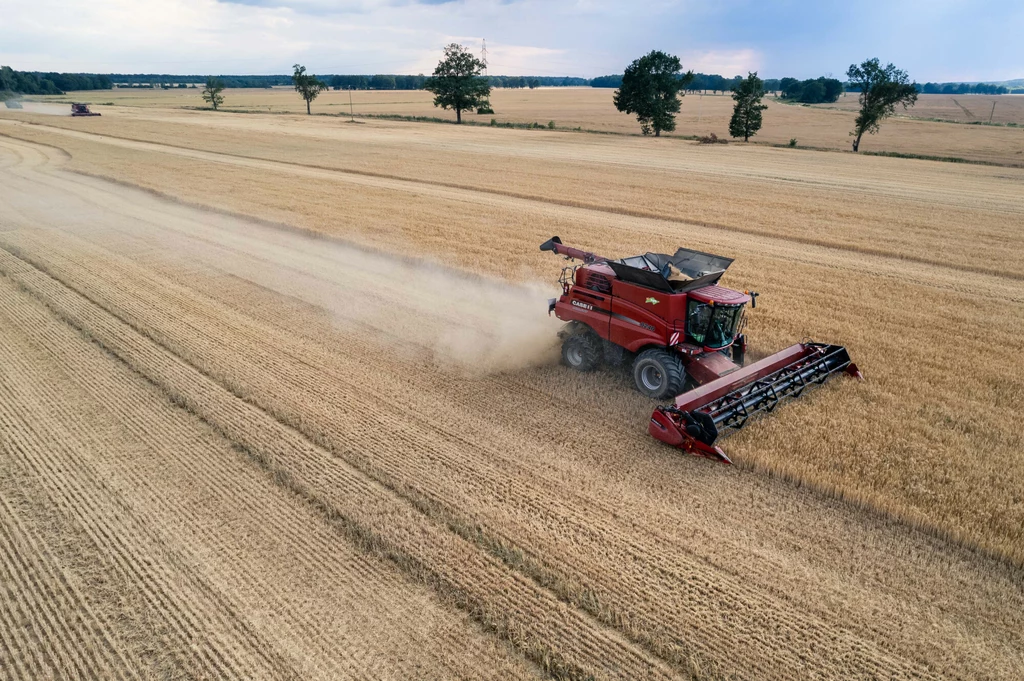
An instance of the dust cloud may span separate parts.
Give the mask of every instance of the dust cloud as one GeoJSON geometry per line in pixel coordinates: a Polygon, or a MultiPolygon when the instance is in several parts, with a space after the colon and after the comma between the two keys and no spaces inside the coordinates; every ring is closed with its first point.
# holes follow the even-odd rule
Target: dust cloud
{"type": "Polygon", "coordinates": [[[294,233],[261,227],[246,234],[232,257],[217,258],[216,267],[272,291],[298,299],[331,313],[335,324],[349,332],[363,329],[370,340],[385,343],[405,356],[426,353],[436,362],[472,374],[511,370],[558,361],[557,331],[562,323],[547,314],[547,299],[555,294],[556,286],[540,284],[517,284],[468,275],[430,262],[408,260],[294,233]],[[258,263],[241,255],[241,251],[257,255],[258,263]]]}
{"type": "Polygon", "coordinates": [[[132,188],[50,170],[42,183],[22,174],[7,173],[0,194],[0,202],[8,207],[5,220],[12,227],[60,229],[105,250],[166,273],[194,272],[198,280],[217,281],[227,273],[243,296],[268,290],[285,297],[282,306],[298,300],[325,312],[342,337],[357,338],[381,346],[383,362],[389,354],[422,359],[470,375],[518,369],[557,361],[559,320],[547,315],[547,300],[559,291],[556,283],[527,285],[475,276],[436,264],[367,250],[293,229],[184,205],[132,188]]]}
{"type": "Polygon", "coordinates": [[[62,104],[25,101],[19,101],[23,111],[30,113],[59,116],[71,116],[71,108],[70,104],[62,104]]]}

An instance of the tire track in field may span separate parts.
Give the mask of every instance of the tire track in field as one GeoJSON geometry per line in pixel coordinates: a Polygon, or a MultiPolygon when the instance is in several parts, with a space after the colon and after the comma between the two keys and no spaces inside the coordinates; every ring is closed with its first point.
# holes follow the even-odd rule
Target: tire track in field
{"type": "MultiPolygon", "coordinates": [[[[274,503],[275,496],[252,488],[255,474],[242,472],[230,463],[237,458],[225,448],[218,452],[190,433],[184,412],[160,415],[169,408],[164,399],[131,390],[131,382],[104,372],[99,353],[76,334],[70,343],[67,334],[37,314],[28,314],[24,305],[6,311],[61,365],[76,367],[71,379],[116,418],[108,428],[129,427],[139,440],[134,461],[127,457],[133,448],[124,442],[109,465],[92,457],[105,477],[117,477],[119,469],[129,492],[122,488],[121,495],[145,495],[132,506],[144,524],[170,534],[167,518],[188,518],[189,536],[195,534],[201,546],[215,555],[238,555],[238,540],[271,546],[275,543],[295,544],[280,550],[255,548],[259,552],[281,552],[302,565],[298,574],[276,574],[256,556],[249,572],[220,585],[229,589],[236,580],[274,616],[274,639],[281,627],[295,632],[291,638],[305,642],[289,651],[293,667],[305,678],[356,678],[505,678],[522,677],[524,670],[493,655],[503,650],[448,636],[463,630],[445,627],[411,608],[430,614],[430,607],[418,607],[412,594],[403,595],[403,578],[389,583],[391,573],[363,558],[354,558],[355,573],[339,574],[332,554],[347,553],[332,530],[310,517],[295,525],[294,514],[274,503]],[[392,651],[386,664],[383,658],[365,654],[370,649],[365,638],[376,630],[377,640],[420,638],[413,649],[392,651]],[[183,484],[192,490],[179,496],[199,495],[202,500],[198,516],[173,495],[160,502],[163,487],[183,484]],[[328,629],[318,624],[347,611],[349,637],[337,628],[325,639],[328,629]],[[298,593],[289,582],[304,583],[310,580],[321,583],[320,596],[298,593]],[[309,645],[317,639],[319,648],[346,662],[339,667],[309,645]],[[244,524],[254,518],[261,518],[262,541],[244,524]],[[353,608],[360,607],[378,623],[363,622],[353,608]],[[176,467],[188,469],[184,482],[175,472],[176,467]],[[340,591],[345,593],[345,604],[333,595],[340,591]],[[72,350],[74,338],[84,347],[72,350]],[[410,660],[406,669],[398,659],[410,660]],[[431,657],[425,668],[418,665],[431,657]],[[352,638],[352,631],[365,631],[352,638]]],[[[56,394],[47,394],[41,404],[61,404],[56,394]]],[[[74,415],[61,412],[61,423],[74,423],[74,415]]],[[[95,416],[101,427],[111,418],[95,416]]]]}
{"type": "MultiPolygon", "coordinates": [[[[728,160],[716,159],[717,165],[710,166],[696,155],[681,155],[666,148],[644,148],[638,155],[635,148],[625,148],[617,141],[580,146],[570,134],[568,144],[564,133],[557,141],[557,151],[552,154],[552,146],[531,138],[526,145],[469,138],[460,131],[443,146],[454,151],[501,158],[514,156],[545,161],[554,159],[564,163],[631,167],[679,173],[691,173],[709,178],[726,177],[764,183],[780,183],[833,191],[854,191],[877,197],[909,199],[932,207],[947,200],[942,187],[937,188],[933,182],[893,191],[893,183],[885,176],[879,177],[866,168],[857,174],[849,173],[837,178],[833,155],[817,154],[830,170],[831,179],[823,179],[822,173],[810,172],[789,152],[770,149],[744,149],[739,156],[734,151],[728,160]],[[751,166],[747,156],[772,154],[771,170],[751,166]]],[[[225,156],[273,162],[384,178],[422,182],[439,186],[519,196],[490,188],[435,180],[424,180],[401,175],[283,160],[249,154],[214,151],[225,156]]],[[[25,121],[0,120],[2,124],[28,126],[70,136],[87,135],[128,142],[163,145],[175,149],[195,151],[196,147],[110,133],[83,132],[65,127],[25,121]]],[[[969,176],[972,206],[1015,215],[1020,213],[1021,202],[1010,200],[969,176]]],[[[379,135],[373,138],[373,143],[406,149],[409,144],[433,149],[433,144],[424,144],[422,136],[403,137],[391,129],[385,138],[379,135]]],[[[324,130],[311,131],[291,125],[287,133],[316,138],[324,130]]],[[[200,124],[204,128],[216,127],[226,120],[212,121],[204,116],[200,124]]],[[[182,122],[148,116],[146,122],[182,122]]],[[[279,128],[262,131],[278,135],[279,128]]],[[[543,201],[549,198],[521,195],[543,201]]],[[[864,162],[865,156],[859,156],[855,162],[864,162]]],[[[482,131],[467,131],[469,136],[482,131]]],[[[358,143],[364,139],[347,139],[358,143]]],[[[195,126],[195,118],[187,124],[195,126]]],[[[970,171],[980,170],[975,165],[970,171]]]]}
{"type": "MultiPolygon", "coordinates": [[[[736,243],[732,248],[754,252],[760,257],[771,257],[782,263],[797,263],[819,267],[874,274],[882,278],[945,290],[964,292],[1017,302],[1024,302],[1024,278],[1003,271],[978,273],[971,277],[969,289],[962,283],[965,271],[945,264],[937,264],[886,254],[876,255],[847,250],[827,244],[811,248],[794,246],[784,237],[771,237],[758,232],[736,243]]],[[[41,172],[26,174],[33,182],[47,184],[62,192],[72,192],[85,201],[106,209],[115,209],[152,223],[151,212],[134,209],[123,192],[113,192],[109,188],[127,186],[149,197],[154,194],[179,204],[176,198],[133,185],[81,172],[67,173],[51,170],[61,160],[56,153],[44,148],[50,159],[41,172]],[[102,200],[96,199],[97,192],[104,194],[102,200]]],[[[661,220],[632,221],[625,227],[620,220],[609,219],[608,215],[594,214],[585,221],[592,225],[602,225],[610,231],[634,230],[640,226],[652,234],[672,239],[677,235],[672,224],[661,220]]],[[[206,206],[195,206],[204,211],[214,210],[212,214],[251,222],[251,218],[217,211],[206,206]]],[[[193,239],[204,239],[188,228],[186,221],[173,221],[174,230],[190,232],[193,239]]],[[[159,225],[162,229],[172,225],[162,218],[159,225]]],[[[317,238],[336,243],[332,238],[318,234],[317,238]]],[[[27,227],[34,224],[30,221],[21,223],[27,227]]]]}
{"type": "MultiPolygon", "coordinates": [[[[315,359],[316,355],[311,355],[310,361],[313,366],[319,361],[315,359]]],[[[466,441],[466,446],[472,446],[473,442],[472,439],[466,441]]],[[[479,392],[481,393],[485,393],[485,389],[480,387],[479,392]]],[[[567,438],[571,438],[572,434],[570,433],[566,435],[567,438]]],[[[459,387],[457,384],[453,384],[452,387],[455,388],[459,387]]],[[[461,423],[457,421],[456,424],[457,426],[461,426],[461,423]]],[[[480,405],[486,406],[482,400],[480,405]]],[[[404,388],[402,392],[408,392],[404,388]]],[[[456,431],[456,434],[458,434],[462,431],[456,431]]],[[[431,377],[434,378],[441,378],[436,376],[431,377]]],[[[356,354],[361,354],[361,350],[356,354]]],[[[339,367],[338,370],[340,371],[342,368],[339,367]]],[[[199,328],[203,328],[201,324],[199,328]]],[[[282,333],[285,330],[281,329],[282,333]]],[[[239,346],[242,347],[244,350],[244,346],[239,346]]],[[[160,281],[158,279],[154,281],[160,281]]],[[[285,335],[281,337],[286,337],[285,335]]],[[[483,395],[480,396],[483,397],[483,395]]]]}
{"type": "Polygon", "coordinates": [[[7,629],[14,636],[19,629],[33,631],[38,627],[43,631],[33,636],[35,656],[26,647],[19,652],[26,657],[36,657],[39,674],[45,667],[51,672],[61,669],[80,678],[109,678],[114,679],[135,678],[137,674],[118,651],[108,636],[106,628],[57,566],[49,552],[32,537],[4,495],[0,492],[0,550],[3,556],[0,567],[12,613],[22,620],[22,627],[7,629]]]}
{"type": "MultiPolygon", "coordinates": [[[[431,573],[420,577],[447,591],[450,596],[497,630],[554,674],[574,678],[586,669],[600,677],[674,678],[665,667],[637,651],[613,633],[571,612],[543,591],[452,534],[418,518],[423,517],[408,504],[396,503],[392,494],[304,440],[301,436],[245,403],[111,317],[116,333],[87,325],[88,332],[138,370],[171,391],[173,399],[183,401],[248,449],[270,462],[286,457],[289,449],[295,448],[288,466],[273,469],[286,480],[303,470],[313,479],[329,474],[328,480],[312,489],[330,501],[323,502],[332,513],[350,514],[361,522],[362,532],[369,531],[371,540],[387,547],[396,540],[394,532],[405,538],[387,551],[398,551],[397,562],[431,573]],[[385,523],[377,523],[366,511],[381,506],[389,512],[385,523]],[[360,480],[356,489],[345,478],[360,480]],[[380,527],[383,534],[378,538],[373,528],[380,527]],[[366,489],[375,495],[366,500],[366,489]]],[[[24,284],[32,273],[5,256],[1,268],[24,284]]],[[[34,291],[50,304],[61,303],[59,296],[75,295],[49,279],[58,290],[34,291]]],[[[101,310],[83,302],[89,315],[94,316],[101,310]]]]}
{"type": "MultiPolygon", "coordinates": [[[[464,421],[458,423],[453,431],[453,439],[457,439],[461,435],[465,435],[462,431],[462,425],[466,420],[471,421],[479,421],[479,418],[473,415],[463,415],[464,421]]],[[[488,406],[484,400],[481,400],[479,413],[488,413],[488,406]]],[[[319,360],[311,360],[310,365],[321,365],[325,364],[319,360]]],[[[443,376],[435,376],[430,376],[430,380],[444,380],[443,376]]],[[[472,441],[466,440],[463,436],[463,441],[467,447],[472,445],[472,441]]],[[[201,323],[198,328],[204,328],[201,323]]],[[[458,386],[453,384],[453,388],[458,386]]],[[[484,392],[482,388],[480,392],[484,392]]],[[[430,387],[428,382],[427,387],[430,387]]],[[[244,350],[243,347],[240,351],[244,350]]]]}
{"type": "MultiPolygon", "coordinates": [[[[10,380],[1,387],[12,399],[0,401],[0,418],[5,424],[17,463],[26,470],[19,480],[35,490],[28,504],[50,497],[54,508],[65,509],[95,549],[99,565],[91,566],[82,578],[96,588],[96,574],[112,583],[93,599],[97,608],[116,603],[115,620],[134,655],[162,675],[181,676],[214,671],[222,678],[259,678],[258,668],[239,663],[237,646],[225,640],[224,634],[246,643],[248,657],[263,660],[266,669],[275,669],[272,655],[258,645],[262,639],[254,632],[240,632],[234,618],[222,618],[208,607],[201,615],[195,610],[196,604],[222,604],[216,594],[196,584],[188,568],[175,559],[148,530],[134,520],[129,510],[120,507],[118,493],[101,482],[85,465],[89,458],[88,447],[75,440],[62,423],[74,421],[62,392],[50,390],[42,400],[36,392],[24,392],[28,384],[47,391],[50,387],[43,379],[34,385],[10,380]],[[9,405],[32,411],[31,419],[8,409],[9,405]],[[62,415],[55,420],[47,407],[60,404],[62,415]],[[16,386],[23,388],[14,395],[9,392],[16,386]],[[207,621],[213,611],[213,623],[207,621]]],[[[18,367],[20,376],[33,375],[23,358],[6,345],[0,349],[7,367],[18,367]]],[[[87,425],[85,435],[99,447],[109,447],[109,441],[99,434],[89,434],[87,425]]]]}
{"type": "MultiPolygon", "coordinates": [[[[467,448],[481,448],[480,442],[487,442],[486,432],[476,436],[467,436],[467,426],[481,418],[463,414],[463,419],[452,423],[449,427],[443,424],[439,426],[435,423],[427,427],[437,430],[443,441],[460,443],[467,448]]],[[[658,604],[655,598],[655,602],[639,610],[643,612],[658,612],[658,617],[653,620],[653,626],[666,627],[665,636],[672,636],[672,632],[680,629],[669,626],[679,614],[670,610],[662,611],[666,604],[658,604]]],[[[658,539],[651,537],[652,543],[646,546],[636,545],[628,553],[621,556],[620,564],[632,564],[643,560],[645,555],[658,553],[660,548],[658,539]]],[[[305,364],[310,367],[317,367],[320,373],[309,382],[303,390],[307,392],[316,390],[316,384],[321,381],[324,368],[331,365],[330,356],[324,357],[311,357],[304,360],[305,364]]],[[[415,479],[434,480],[436,476],[440,478],[438,484],[442,486],[446,475],[437,473],[431,469],[442,465],[451,466],[451,463],[445,463],[443,453],[434,455],[442,457],[431,461],[431,465],[416,471],[415,479]]],[[[666,564],[661,573],[653,573],[647,577],[650,583],[656,583],[663,580],[666,575],[670,576],[675,579],[681,579],[676,569],[672,567],[674,559],[666,564]]],[[[231,318],[233,313],[226,311],[215,313],[210,313],[209,322],[203,321],[196,324],[196,330],[206,329],[214,328],[211,324],[224,323],[220,320],[231,318]]],[[[462,496],[477,496],[489,494],[486,488],[483,493],[464,489],[461,493],[443,495],[434,499],[435,503],[443,508],[448,505],[447,498],[462,498],[462,496]]],[[[562,512],[571,513],[571,509],[582,508],[599,508],[603,505],[600,500],[589,497],[567,503],[570,509],[562,512]]],[[[630,594],[632,598],[649,597],[654,598],[649,594],[645,593],[645,585],[642,580],[633,588],[624,588],[612,593],[613,598],[621,593],[630,594]]],[[[577,522],[581,525],[575,530],[579,533],[589,536],[601,525],[588,530],[586,525],[597,525],[596,521],[581,517],[577,522]]],[[[738,610],[765,611],[774,612],[780,609],[777,603],[772,606],[756,606],[752,604],[738,610]]],[[[751,590],[737,586],[746,581],[741,574],[733,573],[732,579],[733,583],[731,589],[737,589],[741,592],[751,590]]],[[[474,469],[460,472],[457,468],[452,470],[451,475],[457,475],[461,477],[480,477],[480,471],[474,469]]],[[[104,261],[101,265],[96,266],[98,272],[118,271],[120,265],[104,261]]],[[[213,335],[220,337],[233,337],[246,334],[243,330],[233,328],[213,335]]],[[[142,309],[162,309],[170,307],[155,300],[141,305],[142,309]]],[[[700,567],[694,574],[693,578],[698,584],[707,581],[703,575],[707,570],[700,567]]],[[[616,575],[612,566],[611,571],[607,571],[598,581],[614,582],[616,575]]],[[[231,354],[253,354],[245,349],[247,346],[240,344],[232,347],[231,354]]],[[[527,468],[521,468],[515,477],[519,479],[530,479],[531,471],[527,468]]],[[[260,338],[259,344],[266,344],[270,336],[263,332],[253,332],[252,336],[260,338]]],[[[541,555],[552,555],[558,553],[559,549],[556,545],[541,551],[541,555]]],[[[622,607],[622,612],[637,612],[638,606],[634,603],[622,607]]],[[[625,533],[636,533],[637,529],[625,524],[622,529],[614,532],[625,533]]],[[[343,382],[344,376],[347,372],[340,370],[333,378],[335,383],[343,382]]],[[[500,451],[490,451],[487,458],[498,460],[502,457],[500,451]]],[[[432,415],[427,412],[422,412],[420,417],[424,423],[429,423],[432,415]]],[[[700,603],[708,600],[708,596],[698,596],[694,595],[694,603],[700,603]]],[[[396,475],[401,476],[401,466],[407,464],[401,464],[393,471],[389,471],[390,475],[396,475]]],[[[542,516],[550,511],[545,511],[545,507],[538,507],[534,514],[542,516]]],[[[98,252],[86,261],[94,260],[99,261],[103,259],[98,252]]],[[[191,308],[188,313],[170,315],[171,319],[194,313],[191,308]]],[[[592,562],[596,564],[602,563],[600,554],[596,554],[592,562]]],[[[519,490],[523,497],[528,496],[529,490],[525,488],[519,490]]],[[[194,310],[203,310],[207,306],[201,305],[193,305],[194,310]]],[[[160,291],[166,291],[169,287],[162,285],[156,285],[160,291]]],[[[488,489],[497,490],[503,489],[499,483],[488,489]]],[[[138,276],[150,277],[149,272],[140,272],[138,276]]],[[[103,288],[102,284],[95,284],[90,287],[94,289],[103,288]]],[[[265,388],[270,392],[279,392],[279,388],[265,388]]],[[[402,428],[401,424],[390,424],[394,428],[402,428]]],[[[287,352],[286,348],[278,352],[274,356],[287,352]]],[[[560,490],[556,487],[552,491],[564,493],[564,489],[560,490]]],[[[612,508],[608,514],[614,516],[615,512],[612,508]]],[[[139,293],[139,286],[131,287],[139,293]]],[[[600,536],[592,536],[596,543],[600,536]]],[[[341,401],[333,398],[326,402],[341,401]]],[[[410,405],[404,405],[403,410],[409,409],[410,405]]],[[[514,547],[517,543],[513,541],[508,542],[514,547]]],[[[604,564],[608,562],[608,556],[605,556],[604,564]]],[[[487,452],[487,446],[483,444],[483,449],[487,452]]],[[[521,538],[518,546],[523,546],[521,538]]],[[[735,603],[731,609],[737,610],[735,603]]],[[[332,417],[326,416],[323,418],[328,420],[332,417]]],[[[719,612],[714,607],[712,612],[719,612]]],[[[372,463],[365,463],[362,465],[372,465],[372,463]]],[[[493,478],[494,474],[485,477],[493,478]]],[[[720,568],[716,568],[720,572],[724,571],[720,568]]],[[[666,593],[672,593],[670,588],[666,593]]],[[[131,278],[126,273],[125,277],[131,278]]],[[[439,452],[443,451],[434,447],[439,452]]],[[[795,626],[791,621],[790,626],[795,626]]],[[[527,540],[527,546],[531,540],[527,540]]],[[[729,610],[728,606],[723,610],[729,610]]]]}
{"type": "MultiPolygon", "coordinates": [[[[871,273],[888,280],[950,291],[963,292],[1014,302],[1024,302],[1024,276],[1018,281],[1005,273],[974,275],[966,287],[963,271],[945,266],[934,267],[889,255],[882,257],[858,255],[831,247],[811,248],[794,248],[785,244],[785,239],[760,236],[741,241],[733,248],[748,249],[755,247],[759,256],[775,258],[781,263],[797,263],[830,269],[849,270],[860,274],[871,273]]],[[[111,192],[110,180],[81,173],[69,174],[48,169],[60,160],[55,151],[43,148],[51,160],[46,172],[35,172],[25,176],[35,183],[44,183],[62,192],[72,192],[84,201],[105,209],[114,209],[155,225],[151,211],[137,210],[122,192],[111,192]],[[102,200],[96,197],[97,192],[104,194],[102,200]]],[[[204,240],[182,220],[160,220],[161,229],[168,227],[191,234],[191,238],[204,240]]],[[[669,225],[660,226],[654,221],[649,227],[652,234],[668,237],[672,235],[669,225]]],[[[625,228],[617,221],[609,221],[596,216],[592,224],[605,224],[609,230],[618,231],[625,228]]],[[[127,185],[140,192],[149,199],[154,192],[127,185]]],[[[247,217],[228,214],[232,220],[250,221],[247,217]]],[[[20,222],[25,227],[36,224],[29,220],[20,222]]],[[[329,243],[338,243],[331,238],[319,236],[329,243]]],[[[177,203],[176,198],[160,196],[177,203]]],[[[213,212],[222,220],[225,214],[213,212]]],[[[204,206],[197,206],[203,210],[210,210],[204,206]]],[[[634,221],[629,228],[637,227],[634,221]]]]}
{"type": "MultiPolygon", "coordinates": [[[[279,172],[315,179],[330,179],[358,186],[431,196],[440,200],[454,202],[471,202],[479,205],[507,209],[518,209],[536,212],[553,212],[583,223],[607,223],[610,216],[626,216],[640,219],[649,225],[654,233],[673,227],[687,225],[748,236],[750,242],[762,244],[762,251],[771,251],[787,244],[797,244],[815,247],[824,251],[857,255],[885,263],[890,266],[911,263],[950,272],[981,274],[996,279],[1024,282],[1024,275],[994,268],[979,267],[906,254],[896,255],[889,251],[860,246],[843,246],[827,240],[794,236],[766,236],[764,231],[735,225],[668,218],[650,211],[629,209],[618,206],[600,206],[570,199],[562,200],[534,195],[437,181],[417,180],[392,175],[311,165],[202,150],[103,134],[84,132],[32,123],[28,125],[51,133],[128,149],[161,153],[207,162],[273,172],[279,172]]],[[[24,125],[0,119],[0,124],[24,125]]],[[[806,248],[799,257],[807,258],[806,248]]],[[[629,226],[636,229],[636,219],[629,226]]]]}
{"type": "MultiPolygon", "coordinates": [[[[329,365],[329,355],[319,359],[311,359],[310,363],[317,366],[324,367],[329,365]]],[[[340,344],[346,347],[359,345],[358,339],[348,338],[340,344]]],[[[476,410],[478,413],[485,414],[488,412],[486,401],[481,400],[476,410]]],[[[460,437],[465,438],[465,432],[452,432],[450,435],[453,440],[458,440],[460,437]]],[[[486,388],[480,390],[482,397],[487,393],[486,388]]],[[[739,572],[735,576],[739,579],[745,579],[739,572]]],[[[424,388],[429,390],[429,385],[424,384],[424,388]]],[[[587,503],[593,504],[593,500],[587,500],[587,503]]],[[[495,382],[495,388],[501,384],[495,382]]],[[[467,421],[460,421],[460,424],[465,424],[467,421]]],[[[471,442],[467,441],[467,445],[472,444],[471,442]]],[[[487,441],[485,438],[479,441],[487,441]]],[[[492,397],[489,399],[493,400],[496,398],[492,397]]],[[[585,505],[584,501],[580,501],[585,505]]]]}
{"type": "MultiPolygon", "coordinates": [[[[232,320],[236,323],[244,324],[246,320],[236,320],[237,314],[230,310],[219,310],[215,312],[200,312],[203,318],[191,323],[184,320],[207,306],[194,300],[189,304],[175,312],[176,303],[163,298],[149,299],[141,280],[137,279],[132,286],[133,296],[131,300],[119,295],[116,303],[109,301],[101,304],[119,309],[137,319],[151,319],[145,325],[151,324],[153,317],[166,318],[167,322],[157,322],[157,336],[170,339],[161,342],[182,343],[173,339],[174,334],[180,335],[185,327],[192,326],[197,337],[204,328],[203,337],[194,339],[177,351],[189,356],[196,352],[196,343],[200,344],[198,352],[203,355],[212,357],[217,351],[206,337],[230,339],[242,334],[260,339],[256,344],[228,346],[228,356],[246,356],[246,364],[261,365],[262,370],[290,375],[279,380],[293,380],[297,367],[285,368],[279,361],[280,356],[288,352],[283,340],[274,340],[273,335],[265,329],[253,328],[246,333],[244,329],[224,327],[225,320],[232,320]],[[273,353],[262,348],[269,344],[283,344],[273,353]]],[[[761,617],[775,618],[778,626],[800,633],[794,640],[806,640],[810,631],[820,631],[823,637],[815,647],[818,651],[815,655],[831,655],[820,651],[830,648],[835,643],[825,643],[837,634],[833,628],[827,635],[824,628],[813,624],[806,617],[784,607],[780,609],[781,603],[766,601],[764,595],[757,595],[742,587],[741,582],[728,579],[723,580],[723,575],[708,576],[708,566],[694,563],[687,577],[683,575],[669,562],[655,572],[646,574],[649,580],[640,579],[633,585],[623,584],[615,591],[630,598],[643,600],[649,585],[664,581],[665,575],[670,577],[669,583],[674,584],[665,595],[685,584],[692,593],[693,604],[704,603],[706,615],[713,621],[728,612],[751,612],[764,613],[761,617]],[[707,607],[708,603],[719,602],[719,607],[707,607]]],[[[492,489],[500,489],[510,481],[498,482],[501,478],[492,465],[481,468],[479,462],[473,461],[473,467],[464,470],[460,462],[451,460],[445,452],[448,443],[461,442],[466,447],[479,446],[479,441],[469,441],[459,433],[462,424],[439,428],[428,421],[428,415],[418,417],[424,421],[411,429],[405,423],[393,421],[382,424],[384,431],[405,433],[405,437],[423,442],[421,430],[437,432],[435,444],[422,443],[419,447],[429,452],[432,465],[417,468],[409,474],[418,479],[430,480],[446,474],[433,470],[443,465],[450,468],[453,474],[466,479],[482,476],[483,480],[493,480],[487,485],[492,489]],[[441,442],[447,443],[445,447],[440,446],[441,442]]],[[[597,541],[604,532],[595,534],[599,527],[593,517],[581,517],[575,509],[580,504],[549,500],[545,505],[537,506],[535,513],[542,517],[556,509],[559,515],[572,520],[573,529],[597,541]]],[[[76,288],[87,290],[96,295],[106,296],[100,291],[113,290],[110,284],[105,284],[99,272],[95,273],[96,279],[78,280],[82,273],[79,266],[53,253],[52,248],[45,258],[51,263],[47,268],[58,267],[50,271],[61,277],[69,276],[70,271],[63,268],[70,267],[77,272],[72,279],[76,288]],[[53,258],[63,259],[63,265],[57,265],[53,258]]],[[[728,637],[724,632],[731,628],[723,619],[718,626],[702,620],[700,628],[693,630],[694,636],[700,636],[702,628],[706,637],[708,627],[725,626],[722,636],[711,636],[711,641],[701,643],[711,649],[711,657],[715,659],[727,659],[733,647],[725,642],[728,637]]],[[[655,557],[645,556],[654,547],[629,544],[614,550],[613,555],[621,558],[623,563],[630,564],[645,557],[657,566],[659,550],[654,550],[655,557]],[[628,551],[621,555],[623,549],[628,551]]],[[[867,664],[867,669],[874,669],[873,673],[879,673],[884,669],[894,670],[901,665],[896,659],[883,657],[873,665],[870,661],[876,653],[866,654],[862,647],[865,641],[859,641],[850,651],[858,650],[859,664],[867,664]]],[[[676,620],[679,614],[668,611],[658,611],[656,604],[655,611],[666,618],[661,625],[669,627],[665,634],[688,630],[692,626],[676,620]]],[[[109,273],[108,276],[119,276],[117,270],[124,265],[111,262],[95,253],[87,261],[90,266],[109,273]]],[[[324,402],[348,404],[350,408],[359,403],[358,391],[350,390],[347,397],[340,395],[333,397],[325,396],[324,402]]],[[[300,394],[317,393],[317,384],[323,382],[318,374],[302,379],[300,394]]],[[[401,468],[407,469],[416,458],[407,456],[394,460],[392,476],[398,475],[401,480],[401,468]]],[[[386,441],[370,433],[362,432],[351,436],[362,438],[370,437],[369,442],[379,442],[372,448],[376,451],[386,446],[386,441]]],[[[261,395],[281,390],[268,385],[258,388],[251,396],[257,399],[261,395]]],[[[187,292],[177,291],[174,286],[163,285],[159,287],[164,294],[190,296],[187,292]]],[[[229,365],[215,366],[205,369],[217,375],[226,370],[229,376],[232,369],[229,365]]],[[[613,584],[619,579],[613,572],[605,571],[599,578],[613,584]]],[[[528,499],[531,491],[523,486],[512,497],[528,499]]],[[[610,527],[605,531],[620,536],[628,536],[632,529],[619,530],[610,527]]],[[[777,650],[772,653],[763,654],[758,659],[767,660],[785,652],[777,650]]],[[[748,658],[745,662],[748,670],[758,668],[758,662],[748,658]]],[[[488,489],[484,488],[470,495],[476,497],[488,494],[488,489]]],[[[301,360],[311,370],[316,362],[311,359],[301,360]]],[[[250,385],[258,386],[258,377],[247,377],[250,385]]],[[[760,667],[764,675],[771,675],[774,671],[769,667],[760,667]]],[[[529,470],[523,470],[521,479],[529,479],[529,470]]],[[[446,504],[444,497],[436,497],[435,501],[440,504],[446,504]]],[[[375,417],[370,413],[366,413],[363,418],[372,421],[375,417]]],[[[794,659],[787,663],[791,669],[797,664],[794,659]]],[[[677,555],[676,560],[682,558],[685,564],[692,561],[677,555]]],[[[39,265],[38,255],[33,254],[32,259],[39,265]]],[[[236,390],[251,390],[242,384],[236,390]]],[[[407,411],[402,418],[407,420],[411,414],[407,411]]],[[[492,452],[492,456],[499,457],[499,452],[492,452]]],[[[757,625],[758,630],[764,625],[763,621],[757,625]]],[[[140,273],[142,280],[149,277],[140,273]]],[[[820,665],[827,666],[822,658],[820,665]]],[[[316,438],[316,430],[311,435],[316,438]]],[[[457,493],[454,498],[461,498],[457,493]]],[[[657,599],[655,594],[650,597],[657,599]]]]}

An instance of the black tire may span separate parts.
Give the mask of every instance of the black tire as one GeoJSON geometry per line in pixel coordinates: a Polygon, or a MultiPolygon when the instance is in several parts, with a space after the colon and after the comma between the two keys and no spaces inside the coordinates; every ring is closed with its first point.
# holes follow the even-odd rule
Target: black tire
{"type": "Polygon", "coordinates": [[[580,333],[569,336],[565,339],[562,346],[562,359],[564,364],[576,370],[583,372],[593,371],[599,366],[602,350],[599,338],[592,333],[580,333]]]}
{"type": "Polygon", "coordinates": [[[641,352],[633,363],[633,375],[635,384],[639,392],[653,399],[662,400],[673,398],[683,392],[686,381],[686,374],[681,358],[663,349],[654,348],[641,352]]]}

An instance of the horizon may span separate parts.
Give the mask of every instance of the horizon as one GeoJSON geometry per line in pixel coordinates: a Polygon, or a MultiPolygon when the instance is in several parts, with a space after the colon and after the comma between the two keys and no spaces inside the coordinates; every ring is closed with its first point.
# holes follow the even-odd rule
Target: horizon
{"type": "MultiPolygon", "coordinates": [[[[116,76],[154,76],[172,78],[292,78],[292,73],[169,73],[123,72],[49,71],[12,68],[16,71],[40,74],[57,73],[79,75],[116,76]]],[[[1024,77],[1001,80],[947,81],[913,81],[921,85],[932,83],[941,85],[952,84],[1024,85],[1024,77]]],[[[510,73],[486,74],[486,77],[503,78],[578,78],[589,81],[597,78],[621,76],[623,73],[601,75],[587,78],[567,75],[552,76],[529,73],[514,74],[510,73]]],[[[320,78],[325,78],[338,76],[345,77],[399,76],[423,77],[431,74],[417,73],[378,72],[374,73],[330,73],[310,74],[320,78]]],[[[758,75],[763,80],[780,80],[791,76],[758,75]]],[[[541,85],[536,87],[592,87],[586,84],[566,86],[541,85]]],[[[723,73],[718,74],[705,73],[701,75],[712,76],[716,75],[731,78],[741,75],[727,76],[723,73]]],[[[268,87],[291,87],[287,85],[269,85],[268,87]]],[[[844,75],[836,80],[847,83],[844,75]]],[[[125,81],[115,81],[115,86],[125,81]]],[[[5,67],[10,64],[0,64],[5,67]]],[[[144,81],[150,83],[156,81],[144,81]]]]}

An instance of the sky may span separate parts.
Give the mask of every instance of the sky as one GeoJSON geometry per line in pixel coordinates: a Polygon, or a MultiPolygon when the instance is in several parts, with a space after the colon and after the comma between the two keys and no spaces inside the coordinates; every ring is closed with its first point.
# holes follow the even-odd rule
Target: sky
{"type": "Polygon", "coordinates": [[[479,54],[486,39],[489,74],[594,77],[621,72],[629,62],[654,48],[679,55],[685,69],[731,76],[757,70],[762,77],[843,76],[850,64],[872,57],[896,64],[918,82],[993,81],[1024,78],[1024,2],[1020,0],[861,0],[857,2],[773,0],[51,0],[0,0],[0,63],[21,70],[119,73],[218,74],[286,74],[298,62],[316,74],[431,73],[446,43],[460,42],[479,54]]]}

